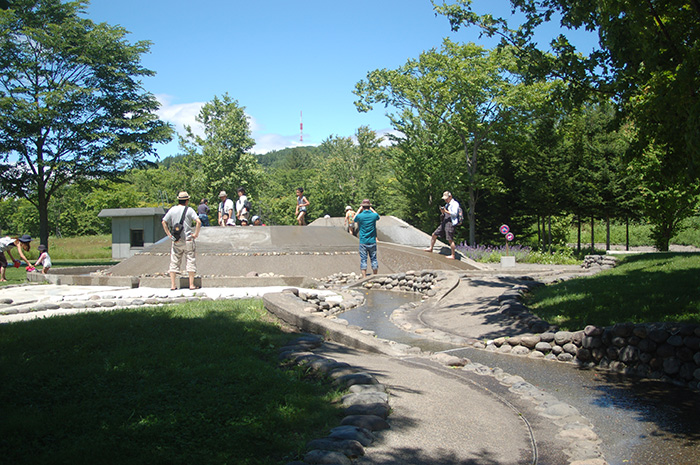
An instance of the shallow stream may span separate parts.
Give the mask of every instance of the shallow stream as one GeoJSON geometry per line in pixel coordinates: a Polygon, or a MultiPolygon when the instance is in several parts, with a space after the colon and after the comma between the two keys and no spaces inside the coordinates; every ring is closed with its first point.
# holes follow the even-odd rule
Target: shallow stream
{"type": "Polygon", "coordinates": [[[595,425],[595,431],[603,442],[602,450],[609,465],[697,465],[700,461],[700,394],[692,390],[664,383],[622,376],[594,370],[581,370],[572,364],[568,364],[493,353],[485,350],[470,348],[455,348],[455,346],[428,340],[417,335],[403,331],[389,320],[393,310],[407,303],[420,301],[420,295],[387,291],[365,291],[366,300],[364,305],[350,310],[339,316],[350,323],[375,332],[377,337],[419,347],[426,351],[438,352],[444,351],[493,368],[498,367],[508,373],[521,376],[527,381],[576,408],[595,425]]]}

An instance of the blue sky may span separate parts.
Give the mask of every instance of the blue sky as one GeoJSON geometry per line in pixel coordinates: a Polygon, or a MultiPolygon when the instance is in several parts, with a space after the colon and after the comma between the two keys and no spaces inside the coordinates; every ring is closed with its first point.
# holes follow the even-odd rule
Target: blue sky
{"type": "MultiPolygon", "coordinates": [[[[365,78],[368,72],[380,68],[396,69],[425,50],[439,48],[444,37],[463,42],[476,42],[491,48],[494,44],[479,39],[477,30],[463,30],[452,34],[446,17],[434,15],[430,0],[259,0],[255,1],[207,0],[91,0],[86,14],[91,20],[121,26],[131,33],[126,37],[131,43],[145,39],[152,42],[150,53],[142,57],[143,64],[158,74],[144,80],[144,88],[158,97],[162,105],[159,115],[181,132],[183,124],[195,125],[194,118],[202,104],[227,92],[245,108],[256,144],[252,152],[259,153],[301,145],[317,145],[332,135],[351,137],[362,124],[382,134],[392,129],[382,107],[369,113],[358,113],[353,103],[356,99],[352,92],[356,83],[365,78]],[[300,142],[300,115],[303,111],[303,143],[300,142]]],[[[501,16],[509,11],[506,0],[477,1],[501,16]]],[[[160,158],[178,153],[177,142],[158,147],[160,158]]]]}

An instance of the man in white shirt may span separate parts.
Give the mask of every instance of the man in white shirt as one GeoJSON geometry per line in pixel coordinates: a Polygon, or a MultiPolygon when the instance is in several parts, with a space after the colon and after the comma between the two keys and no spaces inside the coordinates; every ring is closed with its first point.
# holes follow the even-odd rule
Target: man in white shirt
{"type": "Polygon", "coordinates": [[[235,218],[233,214],[234,204],[232,200],[227,198],[227,193],[222,190],[219,195],[220,201],[218,209],[218,224],[221,226],[227,226],[226,222],[223,218],[223,214],[227,214],[229,218],[235,218]]]}
{"type": "Polygon", "coordinates": [[[239,187],[237,191],[239,198],[236,202],[235,206],[236,208],[236,217],[240,222],[245,219],[248,223],[250,213],[247,207],[247,198],[244,187],[239,187]]]}
{"type": "Polygon", "coordinates": [[[167,236],[172,240],[171,253],[171,260],[169,268],[169,272],[171,280],[171,290],[177,290],[176,282],[183,256],[186,256],[186,270],[188,273],[190,289],[195,289],[194,281],[196,272],[195,242],[194,241],[199,235],[202,223],[195,211],[188,205],[190,196],[184,191],[179,193],[178,198],[178,205],[171,207],[162,219],[163,228],[167,236]],[[179,237],[174,237],[172,233],[174,226],[182,222],[183,229],[179,237]],[[196,224],[195,231],[192,230],[193,223],[196,224]]]}
{"type": "Polygon", "coordinates": [[[430,246],[424,251],[432,252],[435,243],[439,235],[444,235],[446,239],[450,244],[451,251],[451,255],[446,258],[451,259],[455,259],[455,252],[456,248],[454,240],[455,229],[459,221],[459,214],[460,206],[458,202],[454,199],[449,191],[445,191],[442,197],[446,204],[445,206],[440,206],[441,216],[441,222],[437,229],[432,233],[430,246]]]}

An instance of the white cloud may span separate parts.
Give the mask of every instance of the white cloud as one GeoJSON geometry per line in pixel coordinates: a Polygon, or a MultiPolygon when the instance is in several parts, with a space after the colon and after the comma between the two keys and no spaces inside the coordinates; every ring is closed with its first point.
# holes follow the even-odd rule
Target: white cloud
{"type": "Polygon", "coordinates": [[[280,135],[278,134],[255,134],[254,132],[253,137],[255,139],[256,143],[252,150],[253,153],[260,154],[264,154],[274,150],[280,150],[285,148],[310,145],[299,141],[296,137],[280,135]]]}
{"type": "MultiPolygon", "coordinates": [[[[199,113],[202,107],[207,102],[197,102],[177,104],[171,103],[173,98],[170,95],[160,94],[156,96],[161,105],[157,113],[161,119],[172,124],[180,135],[185,135],[185,126],[189,125],[196,135],[203,136],[203,129],[202,125],[196,122],[195,118],[199,113]]],[[[256,118],[246,113],[252,136],[256,143],[252,150],[253,153],[262,154],[275,150],[279,150],[284,148],[308,145],[300,142],[297,138],[299,136],[288,136],[277,134],[262,133],[265,129],[264,125],[258,122],[256,118]]],[[[171,150],[165,150],[167,153],[171,150]]]]}
{"type": "Polygon", "coordinates": [[[184,127],[188,125],[192,128],[193,132],[198,135],[203,135],[203,128],[201,124],[197,123],[195,119],[202,107],[207,102],[196,102],[180,104],[171,104],[172,96],[161,94],[156,96],[161,106],[157,113],[159,117],[163,120],[173,124],[177,132],[181,135],[185,135],[184,127]]]}

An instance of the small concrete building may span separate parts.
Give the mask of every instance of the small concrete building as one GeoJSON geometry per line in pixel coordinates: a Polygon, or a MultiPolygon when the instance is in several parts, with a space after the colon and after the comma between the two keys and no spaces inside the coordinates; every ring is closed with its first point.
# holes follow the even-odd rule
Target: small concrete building
{"type": "Polygon", "coordinates": [[[101,218],[112,218],[112,258],[117,259],[129,258],[157,242],[166,236],[161,223],[166,211],[163,207],[147,208],[103,209],[97,216],[101,218]]]}

